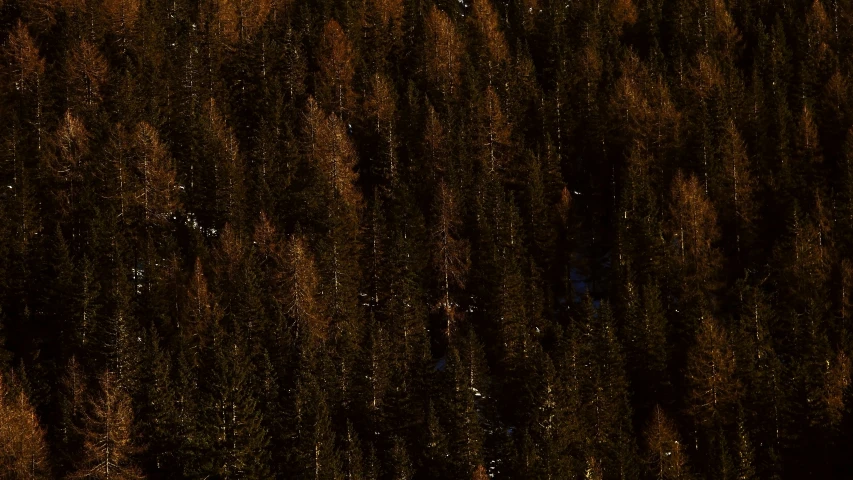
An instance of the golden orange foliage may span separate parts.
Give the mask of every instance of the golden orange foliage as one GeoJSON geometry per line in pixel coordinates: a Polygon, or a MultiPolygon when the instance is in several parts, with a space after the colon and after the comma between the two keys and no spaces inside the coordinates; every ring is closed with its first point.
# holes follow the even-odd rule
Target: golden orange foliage
{"type": "Polygon", "coordinates": [[[286,248],[285,259],[285,308],[297,326],[299,332],[303,332],[316,340],[326,339],[329,322],[328,316],[324,315],[317,299],[319,276],[313,256],[310,251],[305,238],[299,235],[295,235],[290,238],[286,248]]]}
{"type": "Polygon", "coordinates": [[[329,186],[335,201],[340,200],[350,207],[359,208],[361,204],[361,194],[356,184],[359,175],[354,171],[357,161],[356,151],[350,140],[344,122],[335,114],[326,115],[313,99],[309,97],[303,130],[306,151],[309,161],[313,163],[329,186]]]}
{"type": "Polygon", "coordinates": [[[687,462],[686,446],[682,443],[675,424],[663,411],[660,406],[656,406],[649,424],[646,430],[646,440],[652,467],[652,472],[657,480],[682,480],[690,478],[687,462]]]}
{"type": "MultiPolygon", "coordinates": [[[[620,66],[622,74],[616,82],[615,93],[612,103],[627,131],[635,138],[641,137],[642,133],[646,131],[652,114],[649,100],[646,95],[645,87],[648,80],[648,72],[635,53],[628,51],[620,66]]],[[[600,60],[595,51],[596,55],[582,65],[585,68],[598,72],[600,68],[600,60]]],[[[592,52],[588,56],[592,56],[592,52]]]]}
{"type": "Polygon", "coordinates": [[[213,13],[214,29],[229,42],[242,41],[247,41],[252,38],[263,25],[278,3],[274,0],[213,0],[212,5],[213,13]]]}
{"type": "Polygon", "coordinates": [[[755,215],[752,199],[755,182],[751,173],[746,149],[746,145],[733,121],[730,121],[726,128],[722,148],[722,154],[726,170],[727,198],[739,223],[739,229],[743,226],[751,223],[755,215]]]}
{"type": "Polygon", "coordinates": [[[459,76],[461,65],[460,58],[464,50],[463,42],[452,21],[444,12],[433,6],[428,15],[426,22],[426,39],[425,50],[427,77],[445,96],[452,96],[456,87],[459,83],[459,76]]]}
{"type": "Polygon", "coordinates": [[[427,110],[426,126],[424,132],[424,141],[429,161],[429,165],[434,175],[446,173],[448,157],[446,154],[444,130],[439,118],[432,105],[428,103],[427,110]]]}
{"type": "Polygon", "coordinates": [[[87,41],[83,39],[71,53],[71,57],[68,67],[68,77],[74,104],[92,107],[100,103],[102,89],[107,80],[108,74],[107,62],[96,47],[87,41]]]}
{"type": "Polygon", "coordinates": [[[710,316],[705,316],[700,323],[695,345],[688,356],[688,366],[687,377],[691,386],[689,395],[692,413],[702,422],[712,424],[717,421],[724,420],[727,410],[736,404],[740,391],[740,385],[735,375],[735,357],[726,329],[710,316]]]}
{"type": "Polygon", "coordinates": [[[366,99],[365,106],[368,114],[377,120],[377,131],[381,130],[379,124],[393,121],[396,108],[396,104],[393,85],[386,75],[376,74],[370,79],[370,93],[366,99]]]}
{"type": "Polygon", "coordinates": [[[3,50],[5,63],[7,67],[3,69],[7,78],[13,83],[13,89],[17,91],[36,91],[41,78],[45,71],[45,60],[41,58],[38,48],[26,25],[19,21],[7,40],[3,50]]]}
{"type": "Polygon", "coordinates": [[[34,409],[25,394],[12,378],[11,382],[0,373],[0,477],[14,479],[29,479],[48,478],[49,470],[47,464],[48,449],[45,440],[45,431],[40,425],[34,409]]]}
{"type": "Polygon", "coordinates": [[[136,128],[134,149],[136,157],[136,168],[140,181],[140,189],[136,196],[136,201],[143,209],[146,220],[150,220],[162,222],[167,221],[169,215],[179,208],[180,204],[179,192],[173,163],[166,147],[162,142],[156,129],[146,122],[141,122],[136,128]]]}
{"type": "Polygon", "coordinates": [[[712,287],[712,277],[719,263],[719,253],[713,246],[719,236],[716,212],[702,185],[695,176],[685,177],[679,172],[674,179],[672,187],[672,202],[670,208],[672,223],[669,228],[675,241],[676,253],[676,261],[684,274],[684,279],[691,283],[695,282],[699,285],[708,288],[712,287]]]}
{"type": "Polygon", "coordinates": [[[90,397],[89,407],[85,418],[83,452],[78,470],[70,477],[84,479],[116,479],[127,480],[144,478],[140,470],[135,464],[133,458],[139,449],[134,443],[133,423],[134,419],[130,396],[121,387],[114,374],[108,371],[99,378],[99,391],[90,397]]]}
{"type": "Polygon", "coordinates": [[[472,475],[472,480],[487,480],[491,477],[489,477],[485,468],[483,465],[479,465],[474,471],[472,475]]]}
{"type": "Polygon", "coordinates": [[[712,0],[712,6],[713,24],[712,28],[715,33],[716,41],[720,47],[721,52],[725,55],[733,55],[735,47],[741,40],[741,36],[736,24],[730,12],[725,0],[712,0]]]}
{"type": "Polygon", "coordinates": [[[371,6],[378,14],[377,16],[382,25],[387,28],[392,23],[398,28],[394,29],[399,32],[404,13],[404,7],[403,0],[369,0],[371,6]]]}
{"type": "Polygon", "coordinates": [[[106,15],[108,19],[119,31],[123,32],[134,27],[140,12],[141,0],[103,0],[102,6],[102,10],[106,15]]]}
{"type": "Polygon", "coordinates": [[[59,153],[58,157],[59,163],[55,165],[56,173],[66,178],[75,174],[75,170],[79,165],[82,157],[87,154],[89,150],[88,143],[91,138],[91,136],[81,121],[68,110],[56,135],[56,143],[59,149],[59,153]]]}
{"type": "Polygon", "coordinates": [[[243,157],[240,153],[237,137],[233,129],[226,123],[225,118],[218,109],[215,101],[211,98],[207,104],[207,126],[210,135],[211,153],[216,166],[215,168],[217,187],[216,197],[217,201],[217,208],[225,214],[229,221],[236,222],[242,214],[239,210],[244,203],[245,197],[244,181],[245,177],[245,167],[243,157]]]}
{"type": "Polygon", "coordinates": [[[246,240],[230,223],[226,223],[222,230],[219,240],[219,246],[216,255],[220,265],[220,269],[217,274],[225,278],[237,278],[238,270],[242,264],[245,252],[246,240]]]}
{"type": "Polygon", "coordinates": [[[724,87],[724,83],[723,76],[715,59],[700,52],[698,55],[696,64],[691,73],[691,87],[693,91],[700,99],[705,100],[712,95],[724,87]]]}
{"type": "Polygon", "coordinates": [[[600,462],[595,458],[595,457],[591,456],[587,458],[587,462],[584,478],[586,480],[603,480],[604,476],[600,462]]]}
{"type": "Polygon", "coordinates": [[[352,45],[339,23],[332,18],[324,27],[320,47],[319,59],[318,98],[324,108],[337,112],[339,116],[343,117],[344,113],[351,111],[355,103],[355,97],[352,87],[352,81],[355,74],[354,55],[352,45]]]}
{"type": "Polygon", "coordinates": [[[809,163],[818,164],[823,162],[823,156],[821,152],[818,127],[811,108],[804,104],[798,124],[798,130],[796,138],[796,147],[802,161],[809,163]]]}
{"type": "Polygon", "coordinates": [[[496,63],[500,63],[509,59],[509,50],[504,35],[500,28],[500,22],[497,13],[492,5],[491,0],[474,0],[472,5],[473,9],[473,17],[478,30],[483,39],[489,54],[490,61],[496,63]]]}
{"type": "Polygon", "coordinates": [[[638,11],[632,0],[615,0],[611,5],[611,16],[615,25],[620,28],[626,25],[630,26],[637,22],[638,15],[638,11]]]}

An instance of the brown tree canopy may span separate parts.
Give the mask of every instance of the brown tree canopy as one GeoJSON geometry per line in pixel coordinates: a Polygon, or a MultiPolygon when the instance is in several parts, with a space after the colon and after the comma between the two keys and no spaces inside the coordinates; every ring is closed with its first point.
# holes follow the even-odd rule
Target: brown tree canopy
{"type": "Polygon", "coordinates": [[[286,3],[281,0],[212,0],[210,6],[213,11],[214,29],[222,36],[230,42],[245,42],[250,40],[263,25],[272,11],[281,3],[286,3]]]}
{"type": "Polygon", "coordinates": [[[646,429],[646,440],[650,456],[649,460],[653,467],[652,471],[656,480],[686,480],[692,478],[687,463],[687,446],[683,444],[674,423],[664,412],[660,406],[656,406],[646,429]]]}
{"type": "Polygon", "coordinates": [[[318,292],[319,274],[305,238],[300,236],[292,236],[288,242],[285,254],[285,296],[284,303],[288,314],[296,324],[298,331],[315,340],[322,340],[326,338],[329,320],[322,310],[317,298],[318,292]]]}
{"type": "Polygon", "coordinates": [[[86,109],[90,109],[98,105],[102,98],[102,91],[107,80],[108,72],[107,62],[99,50],[90,42],[83,39],[72,52],[68,66],[68,77],[70,89],[70,96],[69,103],[86,109]]]}
{"type": "Polygon", "coordinates": [[[509,51],[506,40],[500,28],[499,18],[497,13],[492,5],[491,0],[474,0],[472,3],[474,21],[488,53],[488,63],[496,65],[508,60],[509,56],[509,51]]]}
{"type": "Polygon", "coordinates": [[[72,478],[129,480],[145,478],[134,462],[133,457],[139,449],[134,443],[133,428],[133,412],[130,397],[118,384],[114,374],[108,371],[100,376],[97,390],[90,394],[89,404],[85,417],[83,432],[84,441],[82,457],[78,459],[79,468],[72,478]]]}
{"type": "Polygon", "coordinates": [[[179,208],[180,204],[179,189],[176,181],[175,172],[171,157],[166,147],[161,141],[157,130],[146,122],[141,122],[137,127],[134,141],[135,167],[138,178],[139,190],[136,195],[136,203],[143,208],[145,221],[163,222],[168,220],[169,216],[179,208]]]}
{"type": "Polygon", "coordinates": [[[426,72],[428,81],[446,97],[452,97],[460,81],[461,58],[464,51],[464,45],[453,22],[446,13],[433,6],[428,15],[426,22],[426,41],[424,47],[426,72]]]}
{"type": "Polygon", "coordinates": [[[3,46],[3,59],[6,66],[4,76],[10,84],[5,93],[14,92],[38,92],[38,87],[45,72],[45,61],[41,56],[38,48],[26,25],[20,20],[3,46]]]}
{"type": "Polygon", "coordinates": [[[720,254],[714,245],[719,236],[716,211],[707,194],[703,185],[696,176],[686,177],[680,173],[674,179],[671,192],[670,217],[669,231],[672,238],[675,262],[687,281],[703,290],[716,287],[716,275],[720,260],[720,254]]]}
{"type": "Polygon", "coordinates": [[[740,387],[736,374],[736,362],[730,339],[725,329],[712,317],[706,316],[700,322],[695,345],[689,354],[687,377],[691,385],[690,399],[692,412],[700,422],[715,424],[732,420],[733,406],[738,402],[740,387]]]}
{"type": "Polygon", "coordinates": [[[317,98],[323,108],[337,113],[342,118],[352,110],[355,104],[355,96],[352,84],[355,73],[355,67],[353,47],[349,39],[338,22],[332,18],[325,26],[323,30],[319,56],[319,70],[317,80],[317,98]]]}
{"type": "Polygon", "coordinates": [[[22,479],[26,478],[31,479],[49,478],[50,470],[48,464],[48,450],[45,440],[45,431],[40,425],[34,408],[30,404],[26,394],[13,378],[0,374],[0,470],[5,478],[22,479]]]}

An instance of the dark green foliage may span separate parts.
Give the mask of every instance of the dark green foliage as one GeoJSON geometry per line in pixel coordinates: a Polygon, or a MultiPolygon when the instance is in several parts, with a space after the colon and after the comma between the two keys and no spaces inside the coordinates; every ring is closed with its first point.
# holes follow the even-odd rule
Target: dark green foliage
{"type": "Polygon", "coordinates": [[[46,439],[53,476],[100,475],[104,419],[116,418],[126,473],[154,478],[404,479],[567,478],[611,479],[656,478],[737,479],[849,478],[853,417],[853,25],[853,3],[846,0],[514,0],[0,0],[0,378],[16,373],[16,405],[32,405],[37,418],[15,420],[46,439]]]}

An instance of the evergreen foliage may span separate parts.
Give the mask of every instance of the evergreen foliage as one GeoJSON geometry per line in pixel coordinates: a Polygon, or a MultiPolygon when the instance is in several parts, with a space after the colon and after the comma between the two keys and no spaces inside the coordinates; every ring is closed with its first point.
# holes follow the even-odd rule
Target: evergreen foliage
{"type": "Polygon", "coordinates": [[[764,479],[851,478],[853,472],[853,103],[853,1],[840,0],[0,0],[0,478],[439,479],[533,478],[646,479],[764,479]]]}

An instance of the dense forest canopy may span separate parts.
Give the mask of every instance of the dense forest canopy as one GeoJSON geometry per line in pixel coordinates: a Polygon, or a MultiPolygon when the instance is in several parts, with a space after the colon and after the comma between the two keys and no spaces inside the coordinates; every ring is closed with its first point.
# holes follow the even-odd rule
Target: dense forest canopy
{"type": "Polygon", "coordinates": [[[417,480],[446,479],[821,479],[853,476],[853,0],[0,0],[0,478],[417,480]]]}

